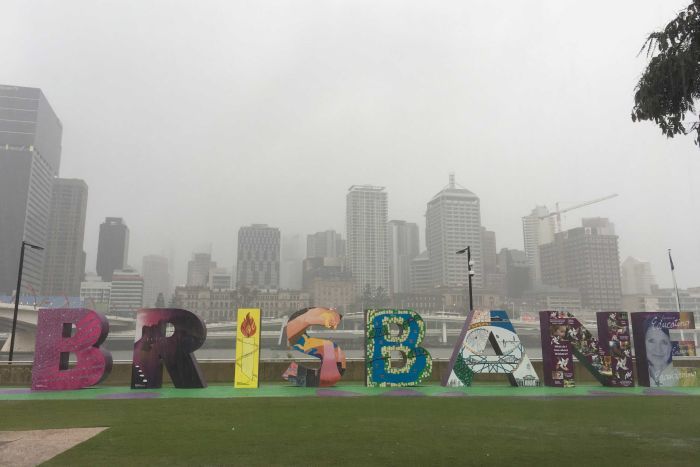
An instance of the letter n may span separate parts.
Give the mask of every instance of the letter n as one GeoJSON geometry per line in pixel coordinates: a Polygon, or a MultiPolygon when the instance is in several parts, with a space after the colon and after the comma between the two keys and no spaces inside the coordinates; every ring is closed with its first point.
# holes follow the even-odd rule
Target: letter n
{"type": "Polygon", "coordinates": [[[629,320],[626,312],[596,312],[599,339],[596,339],[571,313],[556,311],[543,311],[539,312],[544,378],[546,386],[556,387],[575,387],[575,378],[573,356],[604,386],[619,387],[627,387],[634,386],[629,320]]]}

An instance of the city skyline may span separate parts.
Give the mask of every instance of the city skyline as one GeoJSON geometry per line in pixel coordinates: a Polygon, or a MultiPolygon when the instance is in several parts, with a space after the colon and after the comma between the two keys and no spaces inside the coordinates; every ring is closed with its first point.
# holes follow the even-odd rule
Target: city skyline
{"type": "Polygon", "coordinates": [[[61,177],[84,179],[90,188],[85,237],[88,271],[95,262],[98,222],[108,216],[125,217],[133,234],[128,264],[138,265],[143,255],[177,250],[175,278],[181,283],[188,257],[203,240],[212,243],[217,261],[228,268],[235,263],[235,232],[242,226],[260,222],[278,226],[284,234],[304,234],[331,229],[343,231],[343,190],[354,184],[384,185],[390,195],[389,218],[418,223],[424,240],[423,206],[451,171],[481,199],[482,223],[497,234],[499,247],[523,249],[521,218],[538,205],[565,207],[614,192],[621,194],[616,200],[584,209],[564,218],[565,229],[579,224],[582,217],[608,217],[616,223],[621,254],[650,260],[660,285],[671,285],[666,250],[672,247],[680,287],[696,286],[700,275],[698,196],[694,182],[700,172],[700,158],[690,139],[666,140],[653,125],[631,123],[632,89],[647,60],[636,55],[647,33],[667,21],[685,2],[649,1],[613,4],[604,17],[597,6],[549,1],[542,14],[523,5],[480,5],[475,9],[454,1],[439,11],[407,2],[397,17],[380,4],[371,14],[374,24],[349,5],[339,17],[331,5],[315,6],[316,18],[333,17],[335,23],[313,21],[306,13],[309,7],[282,3],[278,11],[255,11],[240,5],[171,8],[172,24],[186,33],[178,35],[166,28],[156,35],[148,34],[153,6],[134,11],[131,6],[49,5],[30,13],[11,1],[6,9],[15,20],[0,32],[6,44],[21,42],[24,48],[7,48],[5,84],[40,87],[64,124],[61,177]],[[490,19],[499,18],[499,25],[513,30],[513,36],[487,41],[490,19]],[[240,19],[251,16],[272,27],[264,39],[240,19]],[[567,39],[558,45],[532,31],[558,31],[567,39]],[[232,59],[223,61],[206,46],[215,39],[232,59]],[[135,26],[127,36],[109,26],[115,20],[135,26]],[[421,44],[400,58],[393,54],[398,44],[421,44]],[[91,13],[91,24],[72,23],[77,11],[91,13]],[[591,26],[611,32],[606,38],[588,37],[591,26]],[[525,54],[511,37],[531,37],[525,54]],[[208,28],[179,28],[201,18],[208,28]],[[85,41],[70,33],[76,27],[95,40],[85,41]],[[503,63],[511,63],[521,74],[502,73],[503,63]],[[171,81],[162,82],[163,71],[172,65],[171,81]],[[214,211],[221,201],[226,204],[226,216],[214,211]],[[170,38],[177,36],[184,47],[173,47],[170,38]],[[158,207],[140,210],[146,199],[158,207]],[[360,26],[366,33],[362,39],[354,33],[360,26]],[[160,59],[154,63],[150,51],[158,51],[160,59]],[[50,33],[52,42],[36,40],[50,33]],[[607,72],[614,62],[617,73],[607,72]]]}

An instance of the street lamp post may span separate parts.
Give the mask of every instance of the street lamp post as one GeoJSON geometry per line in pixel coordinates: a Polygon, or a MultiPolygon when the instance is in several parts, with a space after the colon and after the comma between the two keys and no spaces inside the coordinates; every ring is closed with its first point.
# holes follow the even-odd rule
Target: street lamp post
{"type": "Polygon", "coordinates": [[[13,317],[8,363],[11,364],[13,360],[16,328],[18,316],[18,312],[21,290],[21,283],[22,279],[23,265],[25,250],[25,246],[28,246],[33,249],[42,250],[45,248],[23,241],[22,241],[17,284],[15,296],[14,312],[13,317]]]}
{"type": "Polygon", "coordinates": [[[473,269],[474,263],[471,258],[471,250],[469,245],[467,247],[456,252],[456,254],[462,254],[467,253],[468,269],[468,280],[469,302],[469,309],[470,315],[473,311],[473,298],[472,283],[472,279],[476,272],[473,269]]]}

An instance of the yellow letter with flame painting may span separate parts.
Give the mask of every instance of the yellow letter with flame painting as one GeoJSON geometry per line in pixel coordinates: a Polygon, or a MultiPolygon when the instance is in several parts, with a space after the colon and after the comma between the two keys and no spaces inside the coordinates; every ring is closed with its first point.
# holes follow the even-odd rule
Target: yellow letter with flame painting
{"type": "Polygon", "coordinates": [[[235,377],[234,388],[258,388],[258,375],[260,348],[260,337],[261,333],[260,318],[260,309],[238,309],[237,320],[236,347],[235,370],[235,377]]]}

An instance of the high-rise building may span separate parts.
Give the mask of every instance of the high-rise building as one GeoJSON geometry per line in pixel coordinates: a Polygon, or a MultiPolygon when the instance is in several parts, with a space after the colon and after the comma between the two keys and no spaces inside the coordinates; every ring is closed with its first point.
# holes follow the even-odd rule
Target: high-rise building
{"type": "Polygon", "coordinates": [[[401,220],[393,220],[388,223],[387,229],[388,237],[388,242],[390,281],[390,291],[392,294],[401,293],[408,293],[411,289],[410,266],[413,259],[419,255],[419,232],[418,225],[401,220]]]}
{"type": "MultiPolygon", "coordinates": [[[[11,293],[16,287],[22,240],[45,248],[49,220],[53,178],[58,176],[61,156],[62,125],[40,89],[0,85],[0,293],[11,293]]],[[[31,286],[37,294],[41,291],[44,251],[26,248],[23,267],[23,286],[31,286]]]]}
{"type": "Polygon", "coordinates": [[[87,184],[83,180],[55,178],[53,185],[52,198],[44,261],[42,295],[57,295],[78,296],[85,271],[85,254],[83,247],[88,190],[87,184]]]}
{"type": "Polygon", "coordinates": [[[297,233],[292,235],[283,235],[281,241],[280,288],[285,289],[300,290],[302,286],[302,264],[304,257],[304,250],[303,237],[297,233]]]}
{"type": "Polygon", "coordinates": [[[205,287],[209,285],[209,275],[211,270],[217,267],[216,263],[211,260],[211,253],[194,253],[192,259],[188,262],[187,277],[187,286],[192,287],[205,287]]]}
{"type": "Polygon", "coordinates": [[[237,288],[245,287],[263,290],[275,290],[280,288],[280,246],[281,234],[278,228],[271,227],[266,224],[252,224],[254,225],[241,227],[238,234],[238,246],[236,276],[236,282],[237,288]]]}
{"type": "Polygon", "coordinates": [[[481,234],[480,201],[477,195],[466,189],[457,186],[453,174],[450,174],[448,186],[435,195],[428,203],[426,214],[426,242],[431,269],[432,286],[464,287],[468,280],[467,254],[456,255],[457,251],[469,246],[471,250],[471,257],[474,262],[475,275],[473,279],[473,286],[480,289],[483,285],[481,234]]]}
{"type": "Polygon", "coordinates": [[[163,297],[166,303],[170,296],[172,287],[169,269],[169,262],[166,257],[158,255],[147,255],[143,257],[142,264],[143,286],[143,307],[154,307],[159,294],[163,294],[163,297]]]}
{"type": "Polygon", "coordinates": [[[613,311],[620,310],[622,305],[622,295],[618,240],[614,230],[614,225],[604,218],[595,218],[591,219],[583,219],[582,226],[555,234],[553,242],[540,246],[540,259],[543,283],[566,288],[574,287],[580,290],[582,307],[595,311],[613,311]]]}
{"type": "Polygon", "coordinates": [[[100,226],[96,267],[97,273],[104,281],[109,282],[112,280],[112,276],[115,270],[120,270],[126,267],[128,260],[129,234],[129,230],[122,218],[112,217],[107,217],[100,226]]]}
{"type": "Polygon", "coordinates": [[[128,268],[123,270],[115,270],[112,277],[110,299],[110,312],[115,315],[131,317],[135,317],[135,312],[143,306],[143,296],[144,282],[143,277],[136,271],[128,268]]]}
{"type": "Polygon", "coordinates": [[[230,290],[232,285],[232,276],[230,272],[225,268],[213,268],[210,272],[210,286],[212,290],[230,290]]]}
{"type": "Polygon", "coordinates": [[[427,250],[420,253],[419,255],[412,259],[410,266],[411,293],[415,293],[427,290],[432,288],[432,279],[430,265],[427,250]]]}
{"type": "Polygon", "coordinates": [[[103,313],[108,313],[110,308],[111,282],[103,282],[99,276],[90,273],[81,284],[80,289],[80,296],[84,306],[96,311],[103,313]]]}
{"type": "Polygon", "coordinates": [[[539,252],[539,246],[553,241],[555,232],[555,219],[545,206],[536,206],[529,215],[522,218],[524,246],[525,252],[532,271],[534,283],[539,284],[543,281],[540,267],[539,252]]]}
{"type": "Polygon", "coordinates": [[[651,263],[642,261],[632,257],[628,257],[621,265],[622,281],[622,294],[627,295],[641,294],[648,295],[652,294],[652,289],[656,287],[656,281],[651,269],[651,263]]]}
{"type": "Polygon", "coordinates": [[[499,269],[503,276],[502,281],[502,290],[508,298],[518,298],[522,297],[524,293],[532,289],[533,283],[533,279],[530,265],[526,253],[521,250],[503,248],[498,255],[499,269]]]}
{"type": "Polygon", "coordinates": [[[359,295],[367,285],[373,289],[381,287],[387,294],[389,290],[389,272],[387,238],[388,204],[388,197],[384,187],[354,185],[349,188],[346,198],[347,263],[354,280],[354,292],[359,295]]]}
{"type": "Polygon", "coordinates": [[[345,240],[343,240],[341,234],[333,230],[322,231],[307,236],[307,247],[306,256],[307,258],[318,257],[340,257],[345,256],[345,240]]]}
{"type": "Polygon", "coordinates": [[[481,228],[482,258],[483,272],[485,276],[498,271],[498,255],[495,232],[487,230],[484,226],[481,228]]]}

